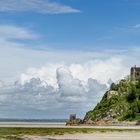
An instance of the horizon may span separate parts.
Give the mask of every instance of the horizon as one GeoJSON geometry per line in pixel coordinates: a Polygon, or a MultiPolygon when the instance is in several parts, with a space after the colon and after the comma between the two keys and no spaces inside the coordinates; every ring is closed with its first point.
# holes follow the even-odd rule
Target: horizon
{"type": "Polygon", "coordinates": [[[6,118],[8,117],[20,119],[25,118],[40,119],[51,118],[55,119],[68,118],[70,114],[76,114],[78,117],[83,118],[86,112],[94,107],[100,100],[112,82],[116,82],[130,74],[130,68],[135,65],[140,66],[140,42],[139,38],[140,34],[140,21],[139,17],[140,11],[140,0],[105,0],[76,0],[39,0],[0,0],[0,7],[0,75],[0,118],[6,118]]]}

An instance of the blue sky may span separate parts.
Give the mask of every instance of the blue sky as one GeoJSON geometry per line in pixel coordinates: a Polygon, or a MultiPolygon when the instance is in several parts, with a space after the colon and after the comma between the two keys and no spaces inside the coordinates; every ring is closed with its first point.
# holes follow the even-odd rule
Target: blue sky
{"type": "Polygon", "coordinates": [[[118,1],[110,0],[105,1],[103,0],[88,0],[88,2],[85,0],[66,0],[68,1],[61,0],[57,1],[58,2],[64,5],[68,5],[75,9],[79,10],[79,12],[62,13],[58,14],[50,13],[49,14],[45,13],[41,13],[37,11],[25,11],[14,11],[16,8],[10,11],[4,11],[0,12],[0,23],[5,24],[10,24],[22,27],[25,27],[33,31],[41,36],[38,40],[33,41],[23,41],[33,44],[28,46],[34,48],[33,42],[44,46],[43,49],[66,50],[93,50],[98,49],[117,48],[115,49],[130,47],[139,45],[139,34],[140,28],[133,28],[140,23],[139,19],[140,7],[139,9],[140,2],[137,0],[116,0],[118,1]],[[45,46],[49,46],[48,48],[45,46]]]}
{"type": "Polygon", "coordinates": [[[100,100],[112,81],[116,82],[122,78],[126,77],[130,72],[130,67],[134,65],[140,66],[140,43],[139,39],[140,33],[140,0],[0,0],[0,118],[8,118],[9,115],[13,118],[67,118],[71,114],[76,113],[78,117],[83,117],[86,111],[93,108],[100,100]]]}

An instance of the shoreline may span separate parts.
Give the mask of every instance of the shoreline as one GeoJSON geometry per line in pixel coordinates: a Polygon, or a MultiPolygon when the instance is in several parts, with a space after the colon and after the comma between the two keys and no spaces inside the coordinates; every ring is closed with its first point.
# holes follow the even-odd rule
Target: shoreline
{"type": "Polygon", "coordinates": [[[70,125],[66,125],[66,123],[59,123],[53,122],[55,123],[45,122],[46,123],[42,122],[0,122],[0,128],[91,128],[98,129],[102,128],[109,129],[136,129],[140,130],[140,125],[72,125],[74,126],[70,125]]]}

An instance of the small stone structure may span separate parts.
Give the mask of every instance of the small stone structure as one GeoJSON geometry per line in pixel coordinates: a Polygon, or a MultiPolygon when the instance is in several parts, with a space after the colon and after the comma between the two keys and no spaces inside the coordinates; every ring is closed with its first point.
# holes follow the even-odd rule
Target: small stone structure
{"type": "Polygon", "coordinates": [[[78,125],[82,123],[82,120],[78,118],[76,118],[76,114],[71,114],[68,121],[67,121],[66,125],[78,125]]]}
{"type": "Polygon", "coordinates": [[[107,92],[107,98],[109,99],[113,96],[117,96],[118,95],[118,91],[111,90],[107,92]]]}
{"type": "Polygon", "coordinates": [[[72,120],[70,121],[76,120],[76,114],[71,114],[69,119],[72,120]]]}
{"type": "Polygon", "coordinates": [[[140,80],[140,67],[136,67],[136,64],[133,68],[132,66],[131,69],[130,75],[131,81],[133,81],[140,80]]]}

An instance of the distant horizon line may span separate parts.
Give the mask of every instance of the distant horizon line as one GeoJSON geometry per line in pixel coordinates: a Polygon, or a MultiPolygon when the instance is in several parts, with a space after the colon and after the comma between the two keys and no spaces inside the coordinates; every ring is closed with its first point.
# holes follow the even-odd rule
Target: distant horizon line
{"type": "Polygon", "coordinates": [[[39,119],[35,118],[0,118],[0,122],[5,120],[10,121],[55,121],[53,120],[60,121],[66,121],[69,119],[63,119],[57,118],[59,119],[53,118],[55,119],[46,118],[48,119],[42,118],[37,118],[39,119]]]}

